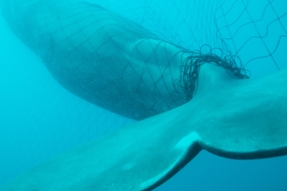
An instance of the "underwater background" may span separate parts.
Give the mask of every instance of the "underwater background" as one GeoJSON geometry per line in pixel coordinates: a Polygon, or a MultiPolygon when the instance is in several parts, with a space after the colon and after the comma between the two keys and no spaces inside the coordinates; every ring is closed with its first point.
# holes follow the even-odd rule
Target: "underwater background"
{"type": "MultiPolygon", "coordinates": [[[[0,141],[0,187],[27,170],[63,152],[70,150],[94,139],[109,133],[128,124],[134,123],[134,121],[109,112],[87,102],[70,93],[59,85],[53,78],[38,57],[15,37],[1,17],[0,18],[0,141]]],[[[230,52],[239,56],[243,64],[251,73],[251,79],[287,68],[287,0],[228,0],[172,0],[168,1],[160,0],[107,0],[103,2],[98,0],[89,0],[89,2],[97,3],[134,21],[152,31],[162,38],[191,50],[200,49],[205,43],[214,48],[220,48],[219,54],[226,55],[230,52]]],[[[252,160],[234,160],[222,158],[203,151],[192,160],[186,167],[170,180],[155,190],[158,191],[189,190],[200,191],[219,190],[224,191],[235,190],[258,191],[287,191],[287,156],[268,159],[252,160]]]]}

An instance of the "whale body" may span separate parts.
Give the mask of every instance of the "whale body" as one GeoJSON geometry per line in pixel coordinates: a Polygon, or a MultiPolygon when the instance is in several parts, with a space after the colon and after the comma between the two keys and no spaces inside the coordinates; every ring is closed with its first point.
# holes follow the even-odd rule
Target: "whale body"
{"type": "Polygon", "coordinates": [[[126,117],[138,120],[144,119],[174,108],[187,102],[184,91],[176,84],[180,77],[180,66],[189,53],[185,49],[164,41],[139,25],[124,18],[97,5],[93,5],[75,0],[68,0],[60,1],[52,0],[48,1],[40,0],[25,1],[19,0],[15,0],[4,3],[3,15],[9,26],[18,37],[22,41],[41,58],[52,75],[64,88],[84,99],[101,107],[126,117]]]}

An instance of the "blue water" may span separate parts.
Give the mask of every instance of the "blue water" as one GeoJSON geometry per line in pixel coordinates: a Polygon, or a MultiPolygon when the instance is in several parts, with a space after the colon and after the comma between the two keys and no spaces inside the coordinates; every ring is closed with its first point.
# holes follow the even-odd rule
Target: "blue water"
{"type": "MultiPolygon", "coordinates": [[[[0,34],[1,38],[0,49],[0,148],[0,187],[16,176],[30,168],[60,153],[71,149],[77,146],[132,122],[131,121],[98,108],[74,96],[61,87],[52,77],[45,68],[40,59],[22,44],[12,33],[0,16],[0,34]]],[[[287,156],[268,159],[240,161],[221,158],[203,151],[181,171],[169,181],[157,189],[157,191],[172,191],[179,190],[208,191],[213,190],[228,191],[232,190],[259,191],[287,191],[287,156]]],[[[266,74],[277,70],[270,57],[250,64],[250,68],[254,77],[266,74]]],[[[188,35],[189,31],[179,31],[179,25],[172,25],[172,18],[177,16],[157,0],[158,5],[149,14],[169,12],[173,17],[162,17],[170,20],[170,26],[174,26],[174,30],[183,35],[188,35]]],[[[275,55],[281,69],[287,68],[286,51],[279,49],[275,55]]],[[[283,26],[271,24],[269,33],[275,35],[284,34],[283,26]]],[[[254,49],[258,49],[258,55],[263,52],[261,41],[255,42],[254,49]]],[[[272,46],[278,38],[270,38],[264,40],[272,46]]],[[[186,15],[186,7],[182,6],[182,10],[175,10],[186,15]]],[[[283,7],[287,7],[287,1],[280,1],[283,7]]],[[[281,42],[286,45],[287,41],[286,36],[281,42]]],[[[287,22],[287,17],[281,20],[287,22]]],[[[176,41],[178,37],[171,37],[176,41]]],[[[136,14],[133,10],[130,14],[136,14]]],[[[170,31],[166,31],[168,37],[170,31]]],[[[283,12],[278,9],[279,14],[283,12]]]]}

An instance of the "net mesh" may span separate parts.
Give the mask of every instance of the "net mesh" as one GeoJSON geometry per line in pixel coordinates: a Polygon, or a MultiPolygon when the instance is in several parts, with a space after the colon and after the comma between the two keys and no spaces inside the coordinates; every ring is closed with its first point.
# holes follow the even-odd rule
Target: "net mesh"
{"type": "MultiPolygon", "coordinates": [[[[181,66],[181,76],[179,81],[178,82],[178,86],[182,87],[188,101],[192,99],[196,89],[199,74],[200,66],[207,63],[215,65],[224,68],[232,73],[236,78],[241,79],[248,79],[247,71],[243,68],[241,61],[238,57],[230,55],[222,57],[224,56],[222,55],[220,56],[213,53],[217,49],[209,49],[211,50],[207,53],[201,53],[203,52],[199,50],[197,51],[192,51],[190,56],[186,58],[185,63],[185,64],[181,66]],[[238,62],[235,61],[237,60],[238,62]]],[[[200,47],[204,49],[204,46],[200,47]]]]}

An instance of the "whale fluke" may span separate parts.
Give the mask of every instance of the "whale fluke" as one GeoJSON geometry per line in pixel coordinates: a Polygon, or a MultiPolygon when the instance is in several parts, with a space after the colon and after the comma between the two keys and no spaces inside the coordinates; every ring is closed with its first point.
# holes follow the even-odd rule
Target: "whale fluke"
{"type": "Polygon", "coordinates": [[[236,159],[255,159],[287,155],[287,85],[287,69],[262,78],[249,80],[227,80],[223,78],[220,83],[217,78],[216,83],[206,81],[203,71],[210,66],[206,66],[201,73],[200,81],[208,84],[204,89],[199,89],[193,100],[182,106],[154,117],[149,118],[127,127],[68,153],[63,154],[53,160],[39,166],[26,173],[8,185],[4,190],[15,190],[19,191],[46,190],[60,191],[65,190],[152,190],[170,178],[191,160],[203,149],[219,156],[236,159]]]}

